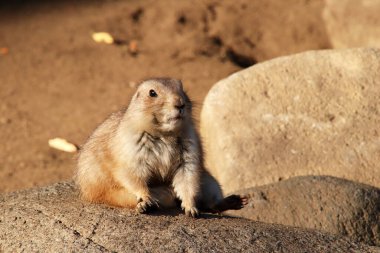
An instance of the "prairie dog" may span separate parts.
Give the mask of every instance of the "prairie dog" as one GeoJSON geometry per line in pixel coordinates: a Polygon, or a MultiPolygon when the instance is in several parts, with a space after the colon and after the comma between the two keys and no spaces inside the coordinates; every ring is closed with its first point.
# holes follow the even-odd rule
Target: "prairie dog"
{"type": "Polygon", "coordinates": [[[222,190],[217,181],[204,169],[202,147],[192,119],[192,103],[183,89],[181,81],[168,78],[157,78],[144,81],[139,85],[127,108],[114,113],[99,126],[95,130],[83,146],[79,155],[77,172],[75,178],[80,189],[82,198],[90,202],[103,203],[114,206],[134,208],[141,213],[145,213],[156,207],[163,208],[174,207],[179,200],[187,216],[197,217],[200,211],[218,213],[230,209],[241,209],[247,202],[247,198],[235,195],[223,198],[222,190]]]}

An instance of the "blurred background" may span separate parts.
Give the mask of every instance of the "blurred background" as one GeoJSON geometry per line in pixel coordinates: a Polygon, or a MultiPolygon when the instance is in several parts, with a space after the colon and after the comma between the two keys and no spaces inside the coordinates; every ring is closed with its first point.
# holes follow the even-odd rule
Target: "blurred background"
{"type": "Polygon", "coordinates": [[[112,112],[126,105],[140,80],[148,77],[167,76],[182,79],[186,89],[197,105],[195,117],[199,115],[203,99],[212,85],[232,73],[269,59],[310,50],[367,46],[380,47],[380,0],[251,0],[221,1],[205,0],[187,1],[165,0],[118,1],[114,0],[31,1],[1,1],[0,6],[0,193],[47,184],[71,178],[75,169],[75,154],[62,152],[49,147],[48,140],[58,136],[78,145],[83,143],[97,125],[112,112]],[[107,44],[93,36],[103,31],[113,39],[107,44]]]}

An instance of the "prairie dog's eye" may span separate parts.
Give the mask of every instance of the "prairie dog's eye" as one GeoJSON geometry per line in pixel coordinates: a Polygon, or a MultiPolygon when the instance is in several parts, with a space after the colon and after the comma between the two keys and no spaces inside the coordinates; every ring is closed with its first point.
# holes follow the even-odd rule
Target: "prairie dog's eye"
{"type": "Polygon", "coordinates": [[[154,91],[156,90],[151,89],[149,92],[149,96],[152,97],[157,97],[158,96],[156,92],[154,91]]]}

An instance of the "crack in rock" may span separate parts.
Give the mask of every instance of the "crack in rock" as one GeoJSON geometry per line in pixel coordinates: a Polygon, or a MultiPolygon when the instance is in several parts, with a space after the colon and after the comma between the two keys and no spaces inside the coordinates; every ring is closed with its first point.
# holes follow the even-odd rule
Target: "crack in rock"
{"type": "Polygon", "coordinates": [[[91,233],[89,237],[84,236],[77,230],[67,225],[61,220],[39,209],[35,208],[22,207],[25,209],[29,209],[37,212],[40,213],[48,218],[52,219],[55,223],[55,224],[59,224],[65,229],[66,229],[73,232],[72,233],[76,236],[88,241],[88,242],[84,249],[87,249],[88,247],[91,243],[98,247],[101,251],[106,252],[116,252],[107,248],[103,245],[98,243],[93,240],[92,239],[93,235],[95,235],[97,227],[98,227],[100,222],[104,215],[104,213],[102,213],[99,217],[99,219],[94,226],[91,233]]]}
{"type": "MultiPolygon", "coordinates": [[[[88,239],[88,243],[87,244],[84,248],[84,250],[87,249],[91,242],[95,243],[96,245],[100,245],[96,243],[92,240],[93,237],[96,233],[96,231],[98,227],[104,216],[104,212],[102,212],[100,216],[99,214],[99,218],[98,220],[93,227],[93,228],[90,235],[85,239],[88,239]]],[[[107,249],[103,246],[107,251],[109,249],[107,249]]]]}

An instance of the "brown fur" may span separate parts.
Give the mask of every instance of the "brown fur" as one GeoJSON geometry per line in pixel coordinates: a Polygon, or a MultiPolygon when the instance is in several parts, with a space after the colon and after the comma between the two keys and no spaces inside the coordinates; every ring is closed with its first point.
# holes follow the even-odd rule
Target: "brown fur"
{"type": "Polygon", "coordinates": [[[181,82],[175,79],[159,78],[144,81],[138,88],[127,109],[113,114],[98,127],[84,145],[79,155],[76,181],[85,200],[96,203],[105,203],[110,205],[131,208],[135,208],[140,212],[146,212],[155,207],[165,208],[174,207],[177,198],[187,215],[198,216],[198,209],[210,212],[219,212],[229,209],[239,209],[246,204],[246,198],[238,196],[231,196],[224,199],[219,184],[204,168],[203,161],[203,154],[199,138],[193,123],[191,101],[183,90],[181,82]]]}

